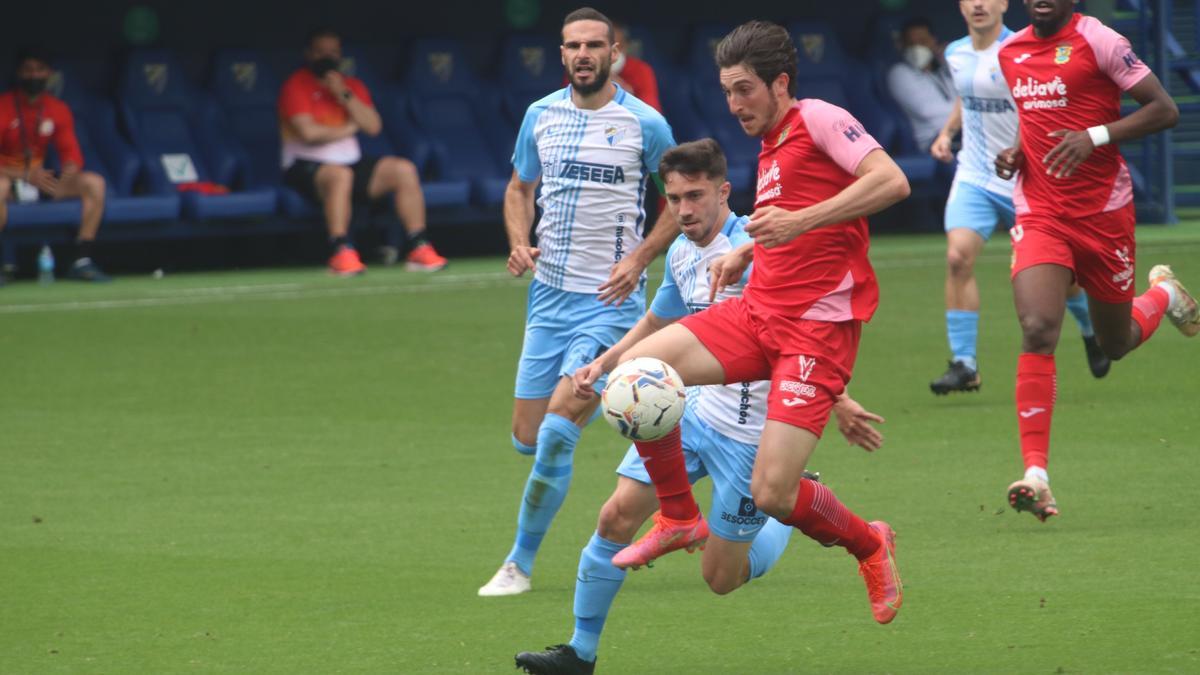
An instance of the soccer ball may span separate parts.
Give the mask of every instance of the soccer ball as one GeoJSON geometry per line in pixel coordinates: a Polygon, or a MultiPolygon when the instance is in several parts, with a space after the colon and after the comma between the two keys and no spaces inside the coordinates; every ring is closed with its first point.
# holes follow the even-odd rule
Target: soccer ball
{"type": "Polygon", "coordinates": [[[602,395],[602,407],[605,419],[618,433],[632,440],[654,440],[665,436],[677,425],[683,414],[686,400],[686,391],[679,375],[670,365],[659,359],[648,357],[640,357],[621,364],[609,375],[608,383],[602,395]]]}

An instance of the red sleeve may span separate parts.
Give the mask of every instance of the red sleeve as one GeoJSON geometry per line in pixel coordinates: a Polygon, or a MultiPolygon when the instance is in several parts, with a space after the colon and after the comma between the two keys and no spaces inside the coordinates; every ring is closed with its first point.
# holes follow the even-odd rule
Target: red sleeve
{"type": "Polygon", "coordinates": [[[278,105],[280,116],[286,119],[296,115],[312,113],[310,92],[299,77],[294,75],[286,81],[281,90],[278,105]]]}
{"type": "Polygon", "coordinates": [[[77,137],[75,133],[73,116],[69,108],[66,104],[59,102],[55,106],[54,122],[55,128],[53,140],[62,165],[73,164],[78,168],[83,169],[84,160],[77,137]]]}
{"type": "Polygon", "coordinates": [[[649,64],[633,57],[627,57],[627,63],[621,74],[632,87],[636,97],[661,113],[662,109],[656,77],[649,64]]]}
{"type": "Polygon", "coordinates": [[[368,89],[359,79],[351,77],[345,77],[347,86],[354,95],[358,99],[369,106],[373,106],[373,102],[368,89]]]}

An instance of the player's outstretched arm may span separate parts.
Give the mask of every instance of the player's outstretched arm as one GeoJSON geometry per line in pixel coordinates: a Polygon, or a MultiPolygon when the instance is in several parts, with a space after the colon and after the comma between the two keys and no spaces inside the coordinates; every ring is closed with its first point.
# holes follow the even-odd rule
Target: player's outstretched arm
{"type": "Polygon", "coordinates": [[[573,392],[578,398],[588,399],[596,395],[593,385],[602,376],[616,367],[624,353],[643,339],[676,321],[676,319],[665,319],[648,310],[645,315],[615,344],[590,363],[578,369],[572,377],[573,392]]]}
{"type": "Polygon", "coordinates": [[[772,205],[756,209],[745,231],[766,248],[779,246],[810,230],[832,224],[844,222],[873,214],[908,197],[911,191],[906,175],[883,149],[874,149],[862,159],[855,172],[858,179],[833,197],[798,211],[789,211],[772,205]]]}
{"type": "Polygon", "coordinates": [[[742,277],[746,269],[752,262],[754,242],[748,242],[715,259],[709,266],[710,284],[709,303],[714,302],[717,295],[728,286],[738,282],[742,277]]]}
{"type": "Polygon", "coordinates": [[[507,262],[507,269],[514,276],[520,277],[527,270],[535,269],[536,260],[540,253],[539,249],[530,246],[530,235],[535,213],[535,194],[538,181],[528,182],[520,180],[518,173],[515,169],[506,190],[504,204],[504,216],[506,232],[510,246],[510,255],[507,262]]]}
{"type": "Polygon", "coordinates": [[[1129,115],[1114,122],[1083,130],[1060,129],[1050,133],[1049,136],[1061,138],[1059,144],[1050,150],[1043,159],[1046,173],[1058,178],[1070,176],[1078,166],[1090,156],[1096,146],[1137,139],[1176,126],[1180,114],[1176,104],[1153,73],[1149,73],[1127,91],[1141,106],[1129,115]]]}
{"type": "Polygon", "coordinates": [[[883,444],[883,436],[873,425],[873,423],[881,424],[885,422],[884,418],[867,410],[855,400],[849,397],[848,393],[843,393],[835,403],[834,410],[839,430],[851,445],[856,445],[868,451],[878,450],[883,444]]]}
{"type": "Polygon", "coordinates": [[[641,275],[645,268],[679,236],[680,229],[676,220],[669,210],[664,210],[655,223],[651,231],[646,235],[641,244],[613,266],[608,280],[598,288],[600,300],[606,304],[614,304],[618,306],[637,289],[641,275]]]}

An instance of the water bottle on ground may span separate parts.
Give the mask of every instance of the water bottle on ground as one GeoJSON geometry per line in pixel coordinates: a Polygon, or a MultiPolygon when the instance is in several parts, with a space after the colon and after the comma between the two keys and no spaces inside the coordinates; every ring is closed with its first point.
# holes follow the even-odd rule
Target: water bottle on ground
{"type": "Polygon", "coordinates": [[[44,244],[37,258],[38,276],[39,283],[46,284],[54,282],[55,278],[54,276],[55,262],[51,247],[44,244]]]}

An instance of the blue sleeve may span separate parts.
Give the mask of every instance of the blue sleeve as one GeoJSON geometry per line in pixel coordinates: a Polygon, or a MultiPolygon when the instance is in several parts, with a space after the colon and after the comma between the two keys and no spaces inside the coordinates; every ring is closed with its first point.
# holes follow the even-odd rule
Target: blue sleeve
{"type": "Polygon", "coordinates": [[[671,267],[670,261],[678,243],[673,243],[666,255],[667,263],[663,280],[656,293],[651,304],[650,311],[657,316],[669,320],[679,319],[688,314],[688,309],[682,297],[671,267]]]}
{"type": "Polygon", "coordinates": [[[535,104],[530,106],[526,113],[518,134],[512,159],[512,163],[521,181],[527,182],[533,182],[541,176],[541,164],[538,153],[534,131],[538,118],[546,108],[535,104]]]}
{"type": "MultiPolygon", "coordinates": [[[[744,229],[745,224],[749,223],[749,217],[742,216],[734,230],[729,236],[731,247],[736,248],[748,243],[752,243],[753,239],[744,229]]],[[[742,277],[740,283],[744,284],[748,283],[753,263],[747,267],[742,277]]]]}
{"type": "Polygon", "coordinates": [[[670,126],[662,115],[644,103],[632,97],[628,97],[634,100],[625,103],[638,119],[642,128],[643,150],[643,161],[649,174],[661,190],[662,184],[658,169],[662,156],[667,150],[676,145],[670,126]]]}

